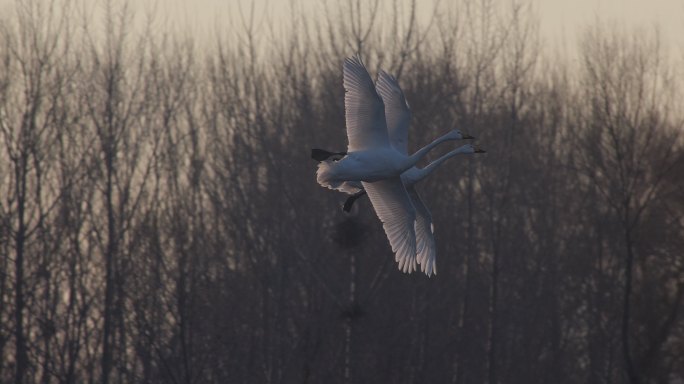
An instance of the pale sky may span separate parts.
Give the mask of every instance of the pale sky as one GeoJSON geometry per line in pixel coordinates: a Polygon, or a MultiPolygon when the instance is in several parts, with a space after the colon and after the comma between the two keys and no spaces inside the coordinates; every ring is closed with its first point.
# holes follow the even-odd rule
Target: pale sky
{"type": "MultiPolygon", "coordinates": [[[[575,38],[583,26],[590,24],[597,19],[629,28],[635,26],[650,28],[658,24],[664,42],[679,53],[684,51],[684,0],[526,0],[531,2],[539,17],[541,35],[547,44],[557,45],[563,41],[572,47],[575,43],[575,38]]],[[[336,8],[338,2],[330,0],[139,0],[129,2],[135,10],[141,11],[154,9],[159,23],[173,30],[188,32],[199,38],[208,37],[218,28],[222,30],[238,19],[239,8],[248,14],[251,5],[254,4],[257,21],[265,15],[276,21],[290,18],[289,4],[296,4],[302,13],[319,17],[326,5],[336,8]]],[[[428,16],[435,0],[419,0],[418,6],[419,15],[428,16]]],[[[0,0],[0,11],[4,16],[11,15],[12,4],[17,0],[0,0]]],[[[493,0],[495,4],[500,3],[502,7],[508,6],[512,0],[493,0]]],[[[90,4],[96,3],[103,4],[102,0],[93,0],[90,4]]],[[[444,4],[450,0],[440,0],[444,4]]]]}
{"type": "Polygon", "coordinates": [[[571,1],[555,0],[533,0],[533,4],[539,13],[541,33],[553,39],[574,36],[578,30],[597,19],[627,27],[635,26],[639,27],[650,28],[655,25],[659,25],[663,38],[669,42],[681,46],[684,42],[684,0],[575,0],[571,1]]]}
{"type": "MultiPolygon", "coordinates": [[[[530,0],[540,16],[540,30],[545,36],[556,37],[571,35],[581,26],[591,22],[597,18],[627,26],[634,25],[649,26],[657,23],[662,27],[663,37],[684,42],[684,0],[530,0]]],[[[254,2],[256,10],[270,12],[274,18],[288,17],[290,0],[156,0],[161,4],[166,4],[165,8],[173,11],[181,20],[194,21],[199,25],[211,24],[215,19],[228,21],[230,12],[240,6],[246,11],[254,2]]],[[[295,0],[305,11],[314,12],[323,8],[322,3],[334,4],[338,2],[327,0],[295,0]]],[[[431,8],[435,0],[419,0],[418,5],[424,14],[428,13],[427,8],[431,8]]],[[[503,6],[510,4],[510,0],[499,1],[503,6]]],[[[144,0],[150,3],[154,0],[144,0]]],[[[441,0],[445,3],[449,0],[441,0]]]]}

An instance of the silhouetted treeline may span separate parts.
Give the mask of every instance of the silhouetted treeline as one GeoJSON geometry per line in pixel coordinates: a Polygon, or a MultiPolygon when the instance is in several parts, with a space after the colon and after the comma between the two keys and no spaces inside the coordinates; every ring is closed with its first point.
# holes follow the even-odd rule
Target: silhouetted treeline
{"type": "MultiPolygon", "coordinates": [[[[284,35],[246,11],[243,24],[209,42],[157,31],[152,20],[143,31],[133,27],[132,14],[115,3],[97,4],[104,18],[95,18],[81,6],[25,0],[0,27],[0,382],[83,383],[661,383],[684,379],[684,153],[680,77],[664,43],[650,30],[620,30],[598,25],[583,31],[576,61],[544,46],[529,8],[485,0],[444,5],[425,23],[418,22],[416,3],[384,2],[329,4],[320,18],[305,18],[296,11],[284,35]],[[409,149],[416,149],[453,127],[472,133],[488,154],[452,159],[419,187],[435,221],[438,275],[400,273],[379,221],[364,198],[349,216],[339,209],[346,196],[317,186],[309,148],[346,149],[341,61],[359,50],[371,73],[381,68],[397,76],[413,112],[409,149]]],[[[459,144],[452,142],[433,152],[432,159],[459,144]]]]}

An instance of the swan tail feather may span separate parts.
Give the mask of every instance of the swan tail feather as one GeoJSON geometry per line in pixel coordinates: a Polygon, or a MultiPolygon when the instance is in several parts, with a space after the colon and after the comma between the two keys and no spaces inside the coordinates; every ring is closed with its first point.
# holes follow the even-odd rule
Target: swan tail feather
{"type": "Polygon", "coordinates": [[[332,163],[329,161],[321,161],[318,165],[316,174],[318,184],[325,188],[335,189],[342,183],[334,180],[334,172],[332,168],[332,163]]]}
{"type": "Polygon", "coordinates": [[[324,187],[342,192],[351,195],[357,194],[363,190],[361,183],[357,181],[349,181],[341,180],[338,178],[334,169],[334,161],[327,160],[319,163],[317,171],[317,180],[318,184],[324,187]]]}

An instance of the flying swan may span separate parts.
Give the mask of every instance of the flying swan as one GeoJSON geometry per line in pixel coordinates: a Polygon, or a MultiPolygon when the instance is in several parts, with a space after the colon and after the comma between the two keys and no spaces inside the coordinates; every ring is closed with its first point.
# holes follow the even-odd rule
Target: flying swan
{"type": "Polygon", "coordinates": [[[385,107],[375,88],[371,78],[363,64],[358,57],[346,58],[343,67],[343,83],[345,90],[345,114],[348,143],[346,155],[338,161],[324,160],[318,164],[317,181],[321,186],[339,190],[349,181],[360,181],[382,223],[400,269],[405,272],[415,271],[416,245],[416,236],[414,228],[416,217],[416,210],[399,176],[413,166],[437,145],[448,140],[456,140],[463,136],[457,131],[452,131],[441,137],[409,156],[404,152],[398,151],[390,140],[385,117],[385,107]]]}
{"type": "MultiPolygon", "coordinates": [[[[424,179],[448,159],[459,154],[465,154],[484,153],[485,151],[470,144],[466,144],[444,155],[423,168],[412,167],[401,174],[401,180],[408,192],[416,211],[415,229],[417,244],[417,263],[421,266],[421,270],[429,276],[436,273],[436,248],[433,234],[434,230],[431,214],[414,187],[416,183],[424,179]]],[[[385,115],[391,143],[395,149],[404,154],[407,154],[408,129],[411,117],[410,108],[396,79],[392,76],[381,70],[379,76],[376,87],[385,105],[385,115]]],[[[351,195],[344,204],[344,210],[349,212],[354,201],[366,194],[360,182],[350,181],[338,189],[351,195]]],[[[346,152],[331,152],[319,149],[312,149],[312,158],[321,161],[329,160],[338,161],[344,157],[346,152]]],[[[409,272],[415,269],[416,258],[409,261],[409,272]]],[[[474,139],[474,137],[459,133],[462,139],[474,139]]]]}

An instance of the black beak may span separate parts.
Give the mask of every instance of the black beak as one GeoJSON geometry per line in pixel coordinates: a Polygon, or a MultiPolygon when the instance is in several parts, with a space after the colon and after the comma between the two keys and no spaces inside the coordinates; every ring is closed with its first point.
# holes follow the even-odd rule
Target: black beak
{"type": "Polygon", "coordinates": [[[475,153],[486,153],[486,151],[480,148],[476,148],[475,151],[475,153]]]}
{"type": "Polygon", "coordinates": [[[464,141],[466,139],[472,139],[472,140],[476,139],[475,137],[468,134],[464,134],[463,137],[464,141]]]}

